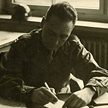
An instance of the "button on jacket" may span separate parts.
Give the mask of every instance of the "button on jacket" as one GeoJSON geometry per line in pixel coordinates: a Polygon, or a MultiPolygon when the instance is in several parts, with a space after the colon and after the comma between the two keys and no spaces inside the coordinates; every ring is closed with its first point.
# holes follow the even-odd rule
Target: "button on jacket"
{"type": "Polygon", "coordinates": [[[98,65],[94,59],[91,53],[85,49],[85,48],[81,43],[78,37],[77,36],[72,34],[62,47],[59,48],[56,52],[47,50],[43,44],[42,45],[42,40],[41,35],[42,31],[41,29],[39,30],[33,30],[32,32],[25,34],[21,36],[11,44],[11,46],[10,50],[3,55],[0,62],[0,95],[3,97],[20,101],[25,102],[25,103],[30,102],[31,91],[42,86],[44,86],[44,82],[48,82],[49,86],[55,88],[56,92],[61,92],[62,88],[63,88],[69,83],[70,73],[83,80],[84,82],[84,86],[93,86],[96,88],[96,92],[97,96],[101,95],[102,94],[107,91],[108,91],[108,71],[104,69],[99,66],[98,65]]]}

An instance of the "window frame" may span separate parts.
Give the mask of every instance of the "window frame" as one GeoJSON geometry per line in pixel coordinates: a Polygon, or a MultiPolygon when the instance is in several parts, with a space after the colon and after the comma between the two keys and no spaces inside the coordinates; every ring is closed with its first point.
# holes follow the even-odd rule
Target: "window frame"
{"type": "Polygon", "coordinates": [[[106,0],[106,12],[108,16],[108,0],[106,0]]]}
{"type": "Polygon", "coordinates": [[[99,14],[103,14],[104,10],[104,0],[99,0],[99,4],[100,2],[99,6],[99,10],[95,9],[85,9],[77,8],[75,9],[79,12],[77,13],[82,13],[85,14],[83,13],[91,14],[95,14],[95,13],[99,14]]]}
{"type": "MultiPolygon", "coordinates": [[[[107,19],[108,15],[108,0],[100,0],[100,5],[99,10],[95,9],[86,9],[76,8],[76,9],[78,13],[78,19],[80,20],[87,21],[102,22],[108,22],[108,17],[107,19]]],[[[46,12],[49,7],[50,6],[46,6],[34,5],[29,5],[30,8],[32,13],[32,16],[40,17],[44,16],[46,12]]],[[[10,0],[10,4],[12,8],[15,4],[14,1],[15,0],[10,0]]],[[[53,5],[54,2],[55,3],[56,0],[51,0],[53,5]]]]}

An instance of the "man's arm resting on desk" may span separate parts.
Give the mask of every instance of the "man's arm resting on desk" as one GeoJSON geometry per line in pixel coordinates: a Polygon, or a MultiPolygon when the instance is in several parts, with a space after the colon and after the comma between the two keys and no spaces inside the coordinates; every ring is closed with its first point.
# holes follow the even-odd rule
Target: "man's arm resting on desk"
{"type": "Polygon", "coordinates": [[[108,91],[108,87],[107,89],[108,85],[107,87],[108,81],[108,77],[95,77],[91,78],[91,79],[87,84],[84,89],[74,92],[66,101],[63,107],[63,108],[68,107],[66,108],[70,107],[69,108],[75,107],[79,107],[87,105],[94,99],[101,95],[107,91],[108,91]],[[95,80],[95,83],[93,83],[93,80],[95,80]]]}
{"type": "Polygon", "coordinates": [[[78,107],[85,106],[91,102],[93,95],[94,97],[95,92],[96,91],[94,91],[88,87],[85,87],[84,89],[77,91],[70,95],[69,98],[68,98],[63,106],[63,108],[68,107],[66,108],[70,107],[68,108],[78,107]]]}
{"type": "Polygon", "coordinates": [[[104,76],[99,76],[101,77],[95,77],[91,78],[87,84],[86,83],[85,87],[89,87],[90,88],[96,92],[93,98],[95,99],[96,98],[100,96],[106,92],[108,91],[108,77],[104,76]]]}

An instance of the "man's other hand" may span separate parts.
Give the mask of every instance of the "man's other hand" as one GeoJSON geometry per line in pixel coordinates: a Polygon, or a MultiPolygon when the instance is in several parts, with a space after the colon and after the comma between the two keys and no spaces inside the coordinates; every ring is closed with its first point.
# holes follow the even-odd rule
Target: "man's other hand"
{"type": "Polygon", "coordinates": [[[64,105],[63,104],[63,108],[75,108],[73,107],[77,108],[75,107],[80,107],[88,105],[91,101],[93,96],[94,96],[95,92],[91,90],[91,89],[86,87],[86,88],[83,89],[79,91],[75,92],[72,94],[71,95],[66,101],[64,105]]]}

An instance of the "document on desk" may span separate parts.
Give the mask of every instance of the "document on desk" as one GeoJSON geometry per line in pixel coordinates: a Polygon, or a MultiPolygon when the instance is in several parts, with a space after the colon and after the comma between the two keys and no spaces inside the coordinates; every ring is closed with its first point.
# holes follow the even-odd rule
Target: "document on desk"
{"type": "Polygon", "coordinates": [[[65,102],[61,100],[57,100],[59,101],[57,102],[54,104],[53,105],[50,101],[49,103],[45,105],[45,107],[52,108],[62,108],[62,107],[64,103],[65,102]]]}
{"type": "MultiPolygon", "coordinates": [[[[58,100],[58,102],[54,104],[53,104],[49,102],[49,103],[45,105],[45,107],[50,108],[62,108],[62,107],[64,103],[64,101],[60,100],[58,100]]],[[[87,106],[83,106],[85,107],[79,107],[82,108],[90,108],[87,106]]]]}
{"type": "MultiPolygon", "coordinates": [[[[108,103],[108,93],[106,93],[96,99],[93,101],[97,104],[101,104],[108,103]]],[[[50,103],[46,104],[45,106],[49,108],[62,108],[62,107],[64,103],[64,101],[60,100],[58,100],[58,102],[54,104],[50,103]]],[[[94,106],[94,108],[108,108],[108,105],[101,105],[99,106],[94,106]]],[[[79,107],[82,108],[90,108],[87,106],[83,106],[85,107],[79,107]]]]}
{"type": "Polygon", "coordinates": [[[94,108],[108,108],[108,93],[107,92],[105,93],[101,96],[94,100],[95,103],[99,105],[100,104],[102,105],[98,106],[94,106],[94,108]]]}
{"type": "MultiPolygon", "coordinates": [[[[108,108],[108,93],[107,92],[105,93],[101,96],[95,99],[94,101],[97,105],[98,106],[94,105],[93,108],[108,108]]],[[[90,108],[87,106],[83,106],[85,107],[80,107],[83,108],[90,108]]]]}
{"type": "Polygon", "coordinates": [[[95,103],[97,104],[104,103],[108,103],[108,93],[107,92],[105,93],[101,96],[94,100],[95,103]]]}

